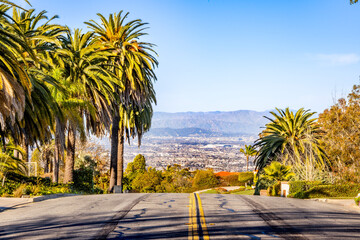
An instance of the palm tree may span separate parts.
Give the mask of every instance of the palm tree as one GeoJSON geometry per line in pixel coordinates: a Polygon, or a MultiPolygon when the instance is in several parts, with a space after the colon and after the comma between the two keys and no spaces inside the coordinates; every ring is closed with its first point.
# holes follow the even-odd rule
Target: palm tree
{"type": "Polygon", "coordinates": [[[281,162],[273,161],[272,163],[263,169],[264,171],[263,175],[261,176],[263,177],[271,182],[287,181],[292,177],[295,175],[292,171],[291,173],[291,166],[287,166],[280,163],[281,162]]]}
{"type": "Polygon", "coordinates": [[[36,59],[29,58],[26,49],[22,49],[25,57],[26,65],[20,58],[20,61],[26,70],[30,79],[32,86],[31,94],[26,96],[25,103],[24,119],[21,121],[17,121],[16,131],[13,131],[13,134],[20,133],[13,139],[22,139],[22,144],[27,153],[29,146],[33,146],[39,142],[42,143],[50,141],[51,137],[51,129],[54,125],[54,115],[59,114],[59,109],[48,88],[49,85],[56,86],[57,82],[46,74],[46,67],[43,62],[45,58],[44,57],[48,52],[52,52],[56,50],[55,41],[67,29],[59,25],[50,22],[58,16],[48,19],[45,10],[36,15],[34,8],[23,12],[13,7],[13,12],[12,19],[14,23],[6,26],[15,34],[23,37],[24,41],[30,46],[36,56],[36,59]]]}
{"type": "Polygon", "coordinates": [[[6,178],[7,174],[12,172],[14,173],[23,174],[25,175],[27,169],[25,163],[19,158],[14,155],[15,150],[16,151],[23,155],[25,154],[23,150],[20,147],[16,146],[12,143],[8,143],[5,152],[0,152],[0,181],[2,182],[1,186],[3,186],[6,178]]]}
{"type": "Polygon", "coordinates": [[[124,133],[128,137],[131,133],[136,134],[141,137],[142,131],[135,131],[131,126],[135,126],[147,125],[147,123],[140,124],[141,119],[134,115],[140,116],[142,111],[149,112],[148,108],[149,104],[156,103],[155,94],[153,87],[153,83],[156,79],[153,69],[158,63],[154,56],[150,53],[155,53],[153,49],[153,44],[136,41],[141,37],[145,35],[144,28],[146,24],[139,19],[124,23],[129,13],[122,16],[122,11],[117,14],[110,14],[108,19],[98,13],[102,24],[99,24],[93,20],[85,23],[96,33],[98,42],[102,43],[104,47],[112,50],[113,56],[109,62],[111,71],[116,75],[119,82],[119,87],[115,90],[118,97],[112,104],[113,110],[111,137],[110,183],[109,190],[112,191],[116,182],[122,189],[123,163],[123,155],[124,133]],[[125,120],[127,119],[136,119],[137,125],[125,120]],[[133,113],[133,117],[126,113],[133,113]]]}
{"type": "Polygon", "coordinates": [[[240,152],[244,154],[246,157],[246,172],[248,172],[248,169],[249,157],[254,156],[256,156],[257,152],[255,148],[251,145],[245,145],[245,147],[240,149],[240,152]]]}
{"type": "Polygon", "coordinates": [[[274,117],[274,119],[265,117],[270,120],[270,123],[266,124],[266,128],[263,132],[260,137],[255,143],[254,147],[259,148],[258,154],[255,160],[257,169],[260,171],[268,164],[272,161],[281,160],[285,163],[289,162],[290,164],[295,161],[300,162],[305,161],[304,156],[305,151],[310,148],[316,158],[317,163],[320,165],[324,165],[326,160],[326,155],[320,145],[319,140],[321,136],[321,131],[316,123],[316,119],[310,118],[316,113],[300,108],[295,114],[287,108],[284,110],[276,109],[278,113],[270,112],[274,117]]]}
{"type": "MultiPolygon", "coordinates": [[[[95,133],[101,132],[101,125],[109,126],[108,121],[111,117],[106,115],[109,111],[108,106],[112,100],[115,82],[113,76],[103,68],[108,59],[108,54],[104,51],[99,51],[98,44],[93,41],[93,33],[88,32],[83,35],[79,29],[75,29],[73,34],[69,33],[62,39],[62,46],[57,52],[59,63],[62,69],[64,69],[63,76],[64,78],[62,82],[67,90],[67,94],[63,96],[63,107],[71,107],[66,116],[68,137],[67,152],[67,158],[65,162],[65,171],[64,182],[73,182],[73,175],[75,156],[75,144],[77,132],[84,133],[84,123],[83,118],[87,119],[87,128],[95,133]]],[[[85,138],[84,134],[80,137],[85,138]]]]}
{"type": "MultiPolygon", "coordinates": [[[[25,51],[30,58],[35,59],[35,55],[22,36],[14,33],[16,32],[15,25],[11,23],[12,19],[6,13],[13,4],[7,1],[0,1],[0,2],[5,4],[0,4],[0,91],[0,132],[3,141],[5,137],[5,131],[14,125],[16,120],[22,120],[25,107],[25,98],[30,95],[32,85],[29,76],[18,59],[22,59],[23,64],[27,64],[23,54],[25,51]]],[[[3,142],[3,143],[5,147],[5,140],[3,142]]]]}

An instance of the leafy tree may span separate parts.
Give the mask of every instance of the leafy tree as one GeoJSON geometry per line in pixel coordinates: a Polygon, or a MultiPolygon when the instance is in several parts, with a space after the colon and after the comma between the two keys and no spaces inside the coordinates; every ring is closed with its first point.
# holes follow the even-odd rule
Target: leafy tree
{"type": "Polygon", "coordinates": [[[129,175],[132,174],[140,172],[140,173],[146,171],[146,164],[145,157],[143,155],[139,154],[134,158],[133,162],[130,162],[127,166],[125,173],[129,175]]]}
{"type": "Polygon", "coordinates": [[[146,192],[150,193],[161,192],[161,179],[162,181],[161,171],[156,170],[155,168],[149,167],[146,171],[141,174],[136,175],[135,179],[132,181],[132,185],[133,189],[139,192],[146,192]]]}
{"type": "Polygon", "coordinates": [[[219,180],[215,175],[212,169],[208,169],[206,170],[200,170],[196,171],[193,182],[193,188],[196,189],[205,189],[214,187],[218,185],[219,184],[219,180]]]}
{"type": "Polygon", "coordinates": [[[252,172],[240,172],[238,176],[238,180],[239,182],[247,184],[248,183],[253,181],[254,179],[254,173],[252,172]]]}
{"type": "Polygon", "coordinates": [[[248,172],[249,157],[254,156],[256,156],[257,152],[255,148],[253,146],[249,145],[245,145],[245,147],[240,149],[240,152],[244,154],[246,157],[246,172],[248,172]]]}
{"type": "Polygon", "coordinates": [[[350,0],[350,4],[354,4],[358,2],[358,0],[350,0]]]}
{"type": "Polygon", "coordinates": [[[319,125],[324,132],[322,139],[323,146],[327,151],[333,170],[343,181],[360,182],[360,136],[360,85],[354,85],[351,93],[347,97],[347,99],[339,99],[337,103],[319,115],[319,125]]]}
{"type": "Polygon", "coordinates": [[[169,165],[162,173],[162,175],[163,179],[161,183],[162,189],[166,192],[174,192],[176,193],[187,192],[191,191],[192,183],[191,181],[192,175],[188,168],[181,168],[181,166],[176,164],[172,165],[169,165]]]}

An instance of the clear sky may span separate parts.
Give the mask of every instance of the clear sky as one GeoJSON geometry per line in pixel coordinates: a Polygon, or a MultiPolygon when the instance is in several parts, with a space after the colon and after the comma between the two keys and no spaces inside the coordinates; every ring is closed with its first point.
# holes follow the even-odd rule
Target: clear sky
{"type": "Polygon", "coordinates": [[[360,4],[350,5],[348,0],[235,0],[70,0],[30,0],[33,7],[39,11],[45,9],[49,15],[59,14],[60,19],[56,21],[72,28],[87,28],[82,22],[92,19],[97,19],[96,12],[105,15],[123,10],[130,13],[129,20],[140,18],[149,23],[148,36],[145,40],[156,44],[160,64],[157,71],[158,80],[155,85],[158,103],[154,110],[168,112],[191,111],[228,111],[246,109],[260,111],[288,107],[295,109],[302,107],[320,112],[333,104],[335,98],[346,96],[354,84],[359,84],[360,66],[360,4]]]}

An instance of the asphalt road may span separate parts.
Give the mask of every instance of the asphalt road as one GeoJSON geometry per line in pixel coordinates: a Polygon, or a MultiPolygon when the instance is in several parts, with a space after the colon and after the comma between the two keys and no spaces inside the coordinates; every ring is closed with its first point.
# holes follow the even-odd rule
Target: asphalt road
{"type": "Polygon", "coordinates": [[[22,205],[0,212],[0,239],[164,239],[360,239],[360,213],[354,209],[318,202],[305,200],[255,196],[204,194],[114,194],[110,195],[95,195],[66,197],[22,205]]]}

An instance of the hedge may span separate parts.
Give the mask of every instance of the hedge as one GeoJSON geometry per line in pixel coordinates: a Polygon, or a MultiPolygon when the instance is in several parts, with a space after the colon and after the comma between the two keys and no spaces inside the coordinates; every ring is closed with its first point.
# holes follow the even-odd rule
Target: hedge
{"type": "Polygon", "coordinates": [[[309,190],[314,187],[322,184],[322,182],[318,181],[290,181],[289,184],[290,188],[289,190],[290,194],[295,194],[299,192],[304,192],[309,190]]]}
{"type": "Polygon", "coordinates": [[[316,186],[305,192],[305,196],[308,198],[316,198],[337,197],[356,197],[360,191],[360,185],[358,184],[345,184],[341,185],[322,185],[316,186]]]}
{"type": "Polygon", "coordinates": [[[356,197],[360,191],[360,185],[358,184],[345,184],[341,185],[316,185],[312,187],[308,190],[304,191],[291,192],[288,196],[291,197],[304,199],[305,198],[315,198],[348,197],[356,197]]]}

